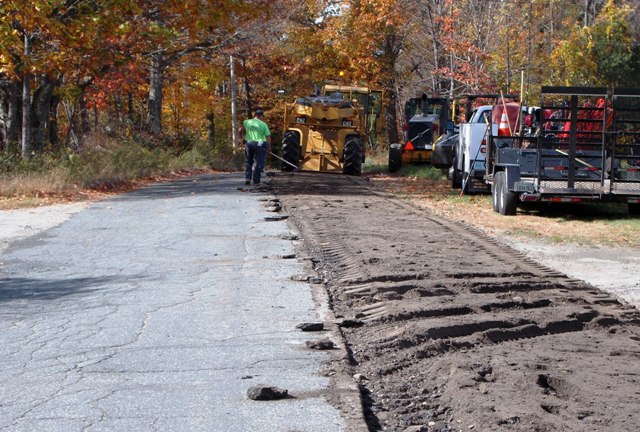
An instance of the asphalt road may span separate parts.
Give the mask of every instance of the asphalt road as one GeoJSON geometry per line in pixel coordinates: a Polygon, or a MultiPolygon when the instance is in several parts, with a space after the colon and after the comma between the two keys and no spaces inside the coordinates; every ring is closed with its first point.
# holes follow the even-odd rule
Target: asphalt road
{"type": "Polygon", "coordinates": [[[243,183],[239,175],[219,175],[186,179],[154,186],[91,205],[59,226],[10,244],[0,258],[0,431],[341,431],[347,428],[343,414],[325,400],[330,381],[322,372],[331,354],[306,349],[305,341],[332,335],[303,333],[294,327],[301,322],[324,320],[314,302],[311,285],[290,278],[306,271],[299,259],[292,259],[295,251],[287,221],[271,221],[263,199],[269,195],[238,189],[243,183]],[[259,383],[286,388],[293,397],[278,401],[253,401],[246,398],[247,389],[259,383]]]}

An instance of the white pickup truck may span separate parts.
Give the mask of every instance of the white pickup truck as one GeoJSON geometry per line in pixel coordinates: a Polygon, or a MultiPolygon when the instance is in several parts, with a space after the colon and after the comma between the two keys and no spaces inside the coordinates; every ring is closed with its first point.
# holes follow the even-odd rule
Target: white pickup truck
{"type": "Polygon", "coordinates": [[[459,140],[455,149],[454,161],[450,174],[452,187],[456,188],[463,187],[463,193],[478,193],[480,192],[489,193],[491,188],[484,182],[486,143],[490,134],[496,134],[498,125],[493,124],[492,129],[496,129],[487,134],[491,115],[492,105],[484,105],[473,109],[469,122],[459,124],[459,140]]]}

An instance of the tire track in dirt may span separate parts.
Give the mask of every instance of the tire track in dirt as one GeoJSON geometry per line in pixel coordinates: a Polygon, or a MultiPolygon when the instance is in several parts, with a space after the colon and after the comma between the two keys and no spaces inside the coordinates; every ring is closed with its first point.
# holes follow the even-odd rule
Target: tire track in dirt
{"type": "Polygon", "coordinates": [[[403,430],[412,426],[426,430],[599,430],[636,431],[640,418],[635,401],[640,393],[640,316],[637,310],[585,283],[546,268],[471,227],[438,218],[402,200],[372,187],[361,179],[313,173],[276,176],[271,185],[300,231],[317,270],[325,277],[335,315],[360,321],[362,325],[342,328],[356,374],[363,377],[360,383],[371,430],[403,430]]]}

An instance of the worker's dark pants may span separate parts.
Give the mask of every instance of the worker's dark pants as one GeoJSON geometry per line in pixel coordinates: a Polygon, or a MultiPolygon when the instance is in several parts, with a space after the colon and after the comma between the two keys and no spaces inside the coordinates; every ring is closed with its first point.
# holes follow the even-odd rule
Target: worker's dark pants
{"type": "Polygon", "coordinates": [[[245,147],[246,160],[245,175],[246,180],[252,180],[254,184],[260,184],[261,174],[263,166],[265,160],[266,142],[259,143],[254,141],[247,141],[245,147]]]}

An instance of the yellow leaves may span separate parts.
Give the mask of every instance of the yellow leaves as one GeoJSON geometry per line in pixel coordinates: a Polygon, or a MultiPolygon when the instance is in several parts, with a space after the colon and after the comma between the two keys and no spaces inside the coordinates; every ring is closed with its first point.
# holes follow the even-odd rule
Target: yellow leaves
{"type": "Polygon", "coordinates": [[[586,48],[589,50],[593,49],[594,45],[593,42],[593,38],[591,34],[590,29],[589,27],[583,27],[583,30],[582,30],[587,41],[586,48]]]}

